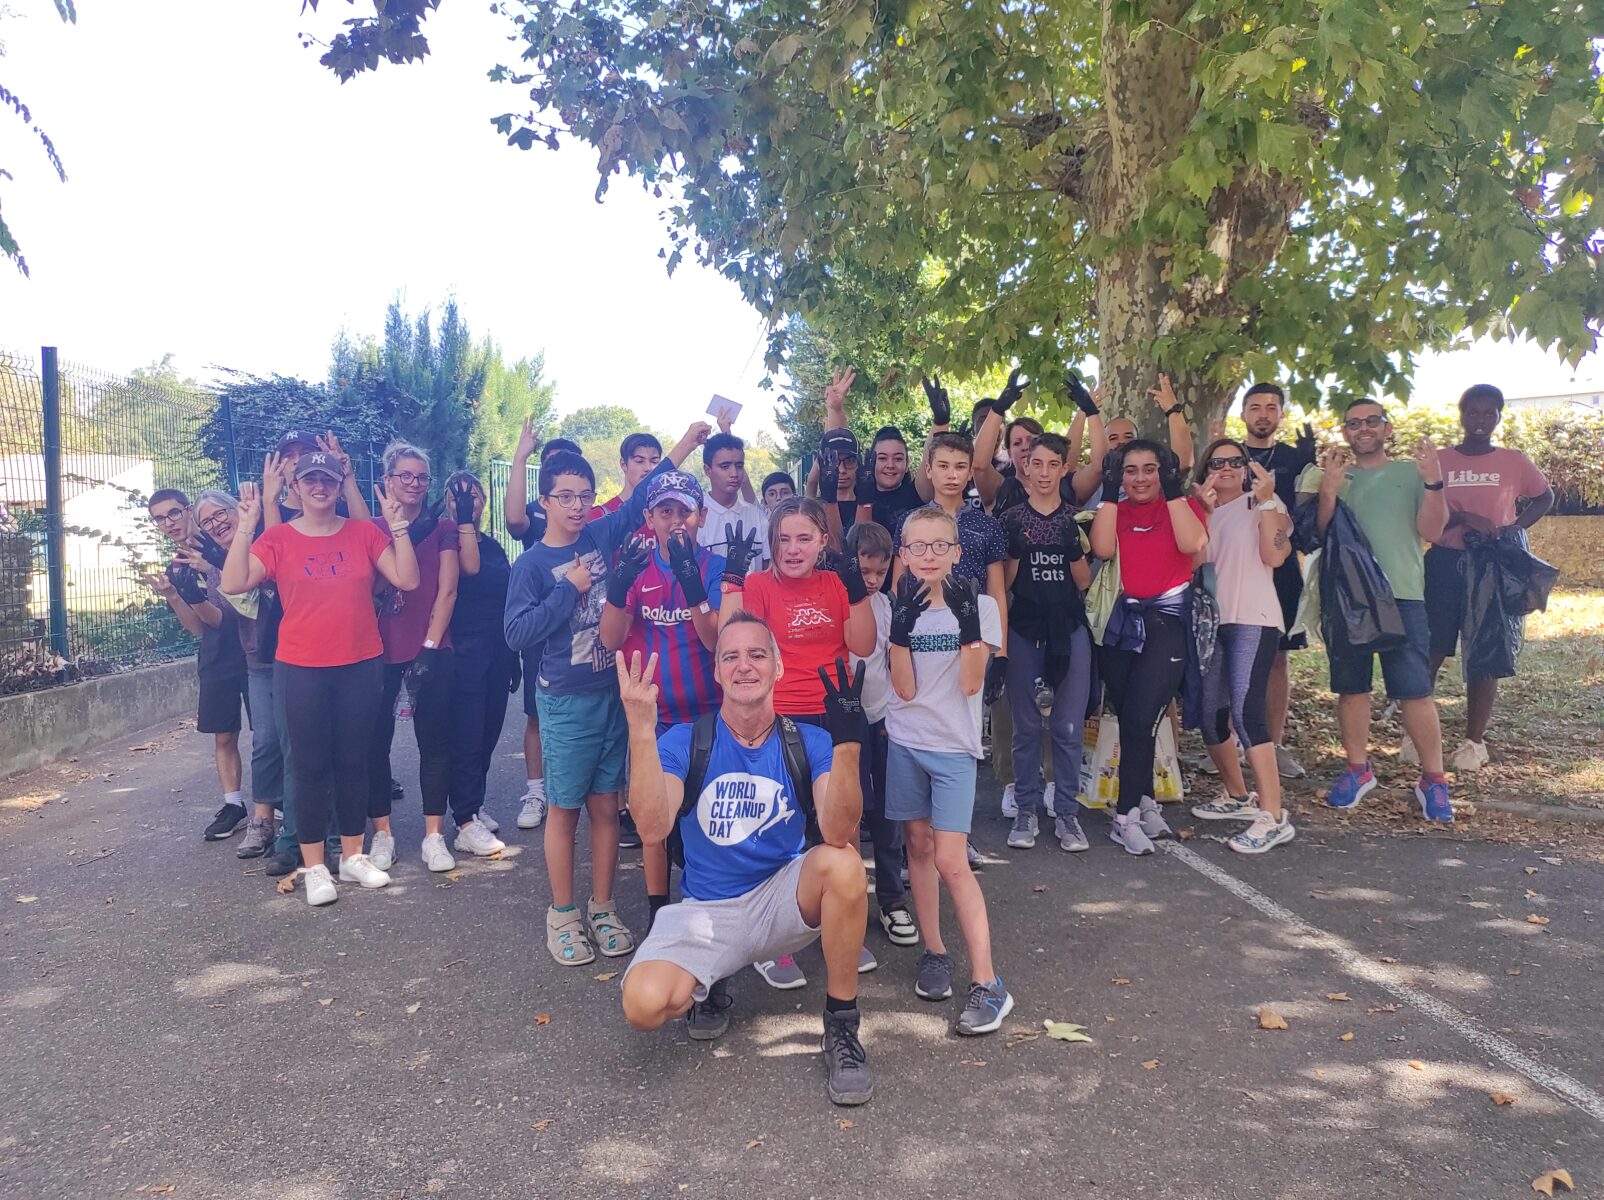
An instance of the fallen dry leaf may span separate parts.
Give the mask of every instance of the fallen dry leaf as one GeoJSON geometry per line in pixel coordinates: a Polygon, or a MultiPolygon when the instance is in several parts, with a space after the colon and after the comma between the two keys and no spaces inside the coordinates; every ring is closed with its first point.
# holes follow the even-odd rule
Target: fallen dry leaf
{"type": "Polygon", "coordinates": [[[1536,914],[1530,914],[1525,919],[1525,923],[1538,926],[1547,926],[1550,922],[1550,918],[1536,914]]]}
{"type": "Polygon", "coordinates": [[[1518,1100],[1516,1096],[1505,1093],[1497,1092],[1489,1093],[1489,1097],[1496,1105],[1501,1106],[1513,1105],[1518,1100]]]}
{"type": "Polygon", "coordinates": [[[1426,1071],[1426,1065],[1419,1060],[1409,1060],[1407,1065],[1411,1068],[1418,1071],[1426,1071]]]}
{"type": "Polygon", "coordinates": [[[1526,889],[1525,894],[1525,898],[1532,900],[1539,899],[1540,895],[1531,889],[1526,889]]]}
{"type": "Polygon", "coordinates": [[[1522,973],[1520,968],[1512,968],[1510,969],[1506,969],[1506,975],[1513,976],[1518,976],[1522,973]]]}
{"type": "Polygon", "coordinates": [[[1151,1070],[1157,1068],[1160,1064],[1160,1060],[1153,1059],[1142,1062],[1140,1065],[1143,1069],[1151,1070]]]}
{"type": "Polygon", "coordinates": [[[487,861],[493,861],[500,860],[503,856],[503,851],[499,850],[495,850],[485,857],[487,861]]]}
{"type": "Polygon", "coordinates": [[[322,1006],[327,1006],[333,1004],[333,998],[322,998],[317,1002],[322,1006]]]}
{"type": "Polygon", "coordinates": [[[617,978],[619,971],[606,971],[593,976],[597,981],[606,982],[617,978]]]}
{"type": "Polygon", "coordinates": [[[1386,1013],[1396,1013],[1399,1009],[1398,1005],[1390,1003],[1366,1009],[1367,1014],[1386,1013]]]}
{"type": "Polygon", "coordinates": [[[1036,893],[1044,893],[1048,890],[1046,884],[1033,885],[1032,891],[1036,893]]]}
{"type": "Polygon", "coordinates": [[[289,894],[294,892],[296,875],[293,873],[280,879],[276,885],[276,892],[279,894],[289,894]]]}
{"type": "Polygon", "coordinates": [[[534,1017],[534,1023],[539,1026],[549,1025],[551,1021],[550,1015],[543,1013],[537,1013],[534,1017]]]}
{"type": "Polygon", "coordinates": [[[850,1119],[841,1118],[837,1120],[838,1129],[845,1130],[853,1128],[855,1123],[850,1119]]]}
{"type": "Polygon", "coordinates": [[[1569,1172],[1563,1169],[1556,1169],[1545,1173],[1531,1181],[1531,1186],[1534,1191],[1550,1196],[1554,1195],[1555,1184],[1562,1186],[1565,1191],[1574,1191],[1574,1184],[1569,1172]]]}
{"type": "Polygon", "coordinates": [[[1260,1028],[1266,1030],[1285,1030],[1289,1028],[1285,1019],[1273,1009],[1266,1006],[1260,1008],[1258,1014],[1258,1023],[1260,1028]]]}
{"type": "Polygon", "coordinates": [[[1330,992],[1325,996],[1329,1001],[1338,1002],[1350,1002],[1350,997],[1344,992],[1330,992]]]}
{"type": "Polygon", "coordinates": [[[1125,978],[1115,978],[1110,981],[1112,985],[1121,986],[1125,986],[1130,984],[1130,980],[1125,978]]]}
{"type": "Polygon", "coordinates": [[[1345,1042],[1349,1042],[1353,1040],[1355,1035],[1351,1032],[1345,1032],[1344,1034],[1340,1035],[1339,1040],[1345,1042]]]}
{"type": "Polygon", "coordinates": [[[444,878],[453,882],[459,881],[463,876],[463,872],[459,870],[454,870],[446,873],[444,878]]]}
{"type": "Polygon", "coordinates": [[[18,896],[15,901],[20,904],[28,904],[37,902],[38,898],[39,897],[30,895],[31,896],[18,896]]]}
{"type": "Polygon", "coordinates": [[[553,1123],[554,1119],[548,1118],[533,1123],[530,1127],[532,1130],[543,1131],[549,1128],[553,1123]]]}
{"type": "Polygon", "coordinates": [[[1524,869],[1526,874],[1532,875],[1537,873],[1538,869],[1532,866],[1526,866],[1524,869]]]}
{"type": "Polygon", "coordinates": [[[1397,958],[1389,956],[1380,956],[1378,961],[1388,964],[1395,964],[1399,961],[1397,958]]]}
{"type": "Polygon", "coordinates": [[[410,1015],[418,1012],[421,1006],[421,1002],[415,1002],[407,1006],[406,1013],[410,1015]]]}
{"type": "Polygon", "coordinates": [[[1043,1026],[1049,1038],[1062,1041],[1091,1043],[1092,1039],[1085,1033],[1085,1027],[1078,1024],[1048,1020],[1043,1020],[1043,1026]]]}
{"type": "Polygon", "coordinates": [[[751,1150],[760,1147],[764,1144],[764,1139],[760,1137],[749,1140],[745,1145],[745,1150],[751,1150]]]}
{"type": "Polygon", "coordinates": [[[1183,841],[1186,840],[1190,840],[1193,836],[1193,830],[1189,828],[1184,828],[1178,832],[1178,838],[1183,841]]]}

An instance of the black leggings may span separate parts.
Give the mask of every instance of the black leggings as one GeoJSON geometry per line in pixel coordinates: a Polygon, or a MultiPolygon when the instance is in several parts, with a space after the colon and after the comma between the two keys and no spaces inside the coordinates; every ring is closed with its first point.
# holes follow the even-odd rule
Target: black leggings
{"type": "Polygon", "coordinates": [[[1214,661],[1203,683],[1204,708],[1201,732],[1206,746],[1217,746],[1229,741],[1233,720],[1244,750],[1271,742],[1267,716],[1268,680],[1281,642],[1281,632],[1277,628],[1253,625],[1225,624],[1220,626],[1214,661]]]}
{"type": "Polygon", "coordinates": [[[486,779],[501,732],[510,697],[508,687],[519,657],[508,649],[499,631],[488,635],[453,635],[456,659],[452,719],[450,809],[458,825],[468,823],[482,807],[485,799],[486,779]]]}
{"type": "Polygon", "coordinates": [[[302,667],[279,661],[275,666],[275,690],[283,697],[290,745],[296,827],[304,835],[303,844],[319,845],[328,829],[336,828],[342,836],[359,837],[364,833],[367,815],[369,745],[380,705],[383,685],[383,662],[378,657],[357,663],[331,667],[302,667]]]}
{"type": "Polygon", "coordinates": [[[1137,808],[1141,800],[1153,793],[1155,744],[1158,725],[1182,680],[1189,651],[1189,634],[1179,617],[1151,610],[1144,613],[1145,645],[1140,653],[1109,646],[1100,647],[1099,662],[1108,705],[1119,720],[1119,794],[1117,811],[1122,814],[1137,808]]]}
{"type": "MultiPolygon", "coordinates": [[[[419,753],[419,778],[423,812],[427,816],[442,816],[446,813],[452,765],[451,738],[451,700],[454,686],[455,660],[451,648],[435,649],[432,665],[421,683],[410,684],[414,707],[412,722],[419,753]]],[[[394,709],[406,674],[412,664],[385,663],[382,704],[376,720],[370,746],[367,809],[369,818],[388,818],[392,809],[390,752],[395,729],[394,709]]]]}

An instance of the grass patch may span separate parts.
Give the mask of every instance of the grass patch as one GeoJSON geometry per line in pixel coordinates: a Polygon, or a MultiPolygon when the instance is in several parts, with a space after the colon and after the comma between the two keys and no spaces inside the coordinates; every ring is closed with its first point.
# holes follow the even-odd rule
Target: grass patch
{"type": "MultiPolygon", "coordinates": [[[[1523,799],[1553,803],[1604,806],[1604,589],[1570,588],[1553,592],[1548,611],[1531,616],[1516,678],[1502,681],[1488,741],[1492,762],[1485,770],[1455,778],[1455,798],[1523,799]]],[[[1291,656],[1292,701],[1287,738],[1311,769],[1310,787],[1324,787],[1340,767],[1341,751],[1325,653],[1317,638],[1315,647],[1291,656]]],[[[1465,691],[1457,659],[1446,662],[1437,688],[1447,754],[1463,740],[1465,691]]],[[[1377,668],[1376,717],[1371,738],[1383,779],[1395,769],[1401,726],[1396,719],[1383,723],[1378,719],[1385,701],[1377,668]]],[[[1413,768],[1402,768],[1412,782],[1413,768]]]]}

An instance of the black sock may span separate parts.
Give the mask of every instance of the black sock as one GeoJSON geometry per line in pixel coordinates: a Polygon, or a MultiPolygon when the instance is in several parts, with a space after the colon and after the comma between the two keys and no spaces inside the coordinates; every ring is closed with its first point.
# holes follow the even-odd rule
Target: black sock
{"type": "Polygon", "coordinates": [[[659,911],[668,905],[669,901],[667,894],[648,894],[648,906],[649,912],[648,931],[649,933],[659,911]]]}
{"type": "Polygon", "coordinates": [[[826,1013],[831,1014],[856,1011],[856,999],[840,1000],[827,994],[826,1001],[826,1013]]]}

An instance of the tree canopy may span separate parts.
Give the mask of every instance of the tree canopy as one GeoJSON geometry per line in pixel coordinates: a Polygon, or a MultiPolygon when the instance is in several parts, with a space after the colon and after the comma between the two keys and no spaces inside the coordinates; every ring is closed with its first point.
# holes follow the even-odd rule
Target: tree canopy
{"type": "Polygon", "coordinates": [[[495,125],[517,148],[584,140],[598,152],[598,199],[621,170],[664,199],[670,269],[688,253],[728,276],[775,325],[769,364],[781,364],[794,315],[850,358],[884,330],[857,320],[866,304],[900,332],[895,364],[905,386],[923,370],[973,376],[1015,358],[1046,387],[1064,363],[1096,355],[1114,408],[1146,414],[1145,390],[1162,368],[1206,420],[1247,376],[1279,376],[1307,403],[1327,379],[1344,389],[1407,394],[1415,355],[1471,334],[1526,334],[1574,359],[1597,345],[1604,300],[1598,196],[1604,173],[1600,54],[1586,32],[1604,28],[1604,0],[1323,4],[1307,0],[1078,0],[1072,3],[917,0],[523,0],[496,6],[509,17],[518,56],[490,73],[521,95],[495,125]]]}

